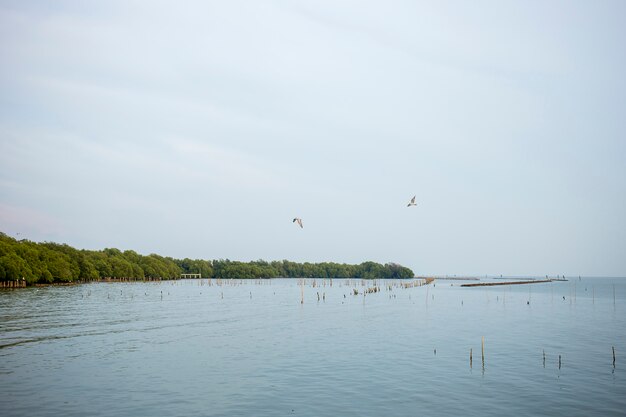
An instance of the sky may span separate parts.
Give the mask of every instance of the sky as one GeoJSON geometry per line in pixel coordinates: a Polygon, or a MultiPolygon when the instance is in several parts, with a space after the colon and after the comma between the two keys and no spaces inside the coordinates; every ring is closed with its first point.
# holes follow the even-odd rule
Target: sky
{"type": "Polygon", "coordinates": [[[542,275],[626,276],[626,1],[238,1],[0,1],[0,231],[16,238],[64,243],[80,249],[120,248],[181,258],[359,263],[365,261],[401,263],[420,275],[542,275]],[[291,221],[302,217],[303,230],[291,221]],[[415,194],[417,207],[406,207],[415,194]]]}

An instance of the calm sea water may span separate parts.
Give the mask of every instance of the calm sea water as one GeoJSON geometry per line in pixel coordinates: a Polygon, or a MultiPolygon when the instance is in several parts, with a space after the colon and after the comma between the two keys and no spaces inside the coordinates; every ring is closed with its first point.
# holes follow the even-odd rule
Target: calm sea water
{"type": "Polygon", "coordinates": [[[303,305],[299,280],[231,281],[209,286],[207,280],[151,283],[98,283],[67,287],[49,287],[0,292],[0,416],[322,416],[508,415],[549,416],[626,415],[626,279],[585,278],[565,282],[499,287],[460,288],[461,281],[438,280],[432,285],[403,289],[393,281],[378,281],[381,293],[353,296],[353,288],[364,291],[360,280],[306,281],[303,305]],[[486,342],[484,368],[481,357],[481,338],[486,342]],[[616,347],[615,367],[611,347],[616,347]]]}

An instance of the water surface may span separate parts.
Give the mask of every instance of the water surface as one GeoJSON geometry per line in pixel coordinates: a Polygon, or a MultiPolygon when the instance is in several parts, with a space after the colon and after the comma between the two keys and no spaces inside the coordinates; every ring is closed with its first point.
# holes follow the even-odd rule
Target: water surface
{"type": "Polygon", "coordinates": [[[432,285],[403,289],[397,281],[376,281],[382,292],[362,296],[363,289],[374,285],[373,281],[347,280],[306,280],[303,305],[298,279],[225,282],[189,280],[152,283],[98,283],[67,287],[46,287],[0,292],[0,414],[4,416],[62,415],[71,416],[221,416],[340,415],[344,416],[419,415],[542,415],[551,416],[626,415],[626,279],[584,278],[564,282],[500,287],[461,288],[462,281],[438,280],[432,285]],[[485,362],[481,358],[481,339],[485,339],[485,362]],[[614,345],[617,357],[615,367],[611,358],[614,345]],[[354,287],[362,294],[352,296],[354,287]]]}

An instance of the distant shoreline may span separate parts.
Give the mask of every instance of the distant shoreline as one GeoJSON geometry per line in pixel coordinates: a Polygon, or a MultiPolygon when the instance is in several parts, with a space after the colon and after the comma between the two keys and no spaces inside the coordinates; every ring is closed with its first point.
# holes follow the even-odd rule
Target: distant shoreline
{"type": "Polygon", "coordinates": [[[427,284],[432,282],[437,278],[427,277],[399,278],[371,278],[349,277],[275,277],[249,278],[225,278],[203,277],[201,278],[148,278],[142,279],[120,278],[106,278],[90,280],[80,280],[65,282],[34,283],[28,284],[24,280],[10,281],[0,281],[0,290],[8,290],[26,288],[35,288],[65,286],[71,286],[96,283],[136,283],[159,282],[173,281],[194,280],[204,280],[220,282],[227,281],[248,281],[277,279],[306,280],[347,280],[382,281],[393,280],[406,281],[425,280],[427,284]]]}
{"type": "Polygon", "coordinates": [[[512,285],[534,284],[537,283],[546,283],[556,281],[565,281],[562,279],[548,279],[546,280],[535,280],[517,281],[495,282],[474,283],[470,284],[462,284],[461,287],[474,287],[489,286],[512,285]]]}

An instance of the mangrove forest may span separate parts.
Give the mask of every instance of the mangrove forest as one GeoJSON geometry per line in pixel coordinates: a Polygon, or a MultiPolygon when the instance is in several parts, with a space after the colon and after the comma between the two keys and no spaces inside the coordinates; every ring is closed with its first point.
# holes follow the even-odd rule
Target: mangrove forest
{"type": "Polygon", "coordinates": [[[108,248],[101,250],[79,250],[68,245],[49,242],[36,243],[25,239],[17,240],[0,231],[0,283],[18,282],[20,286],[39,284],[83,282],[102,280],[142,280],[179,279],[182,274],[198,274],[203,278],[237,279],[284,278],[330,278],[395,279],[414,278],[413,270],[394,263],[382,264],[370,261],[359,264],[343,264],[330,262],[316,263],[298,263],[285,260],[268,262],[263,260],[244,262],[227,260],[176,259],[155,254],[142,255],[132,250],[123,251],[113,248],[108,248]]]}

